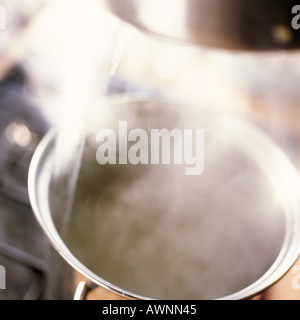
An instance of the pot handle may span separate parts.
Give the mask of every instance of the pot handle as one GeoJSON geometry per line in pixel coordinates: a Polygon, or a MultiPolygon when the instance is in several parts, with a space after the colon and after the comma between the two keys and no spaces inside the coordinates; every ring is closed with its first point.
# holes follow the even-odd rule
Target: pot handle
{"type": "Polygon", "coordinates": [[[73,299],[74,300],[85,300],[87,296],[88,293],[98,287],[92,282],[90,281],[82,281],[78,283],[73,299]]]}

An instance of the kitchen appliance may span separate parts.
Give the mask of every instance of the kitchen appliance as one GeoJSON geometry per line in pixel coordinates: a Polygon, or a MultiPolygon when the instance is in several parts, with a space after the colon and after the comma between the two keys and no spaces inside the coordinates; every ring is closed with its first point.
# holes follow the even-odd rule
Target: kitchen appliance
{"type": "Polygon", "coordinates": [[[214,0],[208,2],[204,0],[182,0],[174,2],[170,0],[162,1],[140,0],[100,0],[103,5],[111,12],[123,20],[150,34],[167,39],[209,47],[215,47],[224,49],[263,50],[286,49],[294,49],[299,47],[300,41],[296,30],[292,29],[292,21],[298,12],[297,1],[289,0],[290,1],[278,0],[273,2],[266,0],[262,1],[256,0],[248,4],[241,0],[232,0],[228,1],[214,0]]]}
{"type": "Polygon", "coordinates": [[[205,146],[205,170],[202,176],[186,176],[182,165],[124,165],[108,164],[101,167],[95,160],[97,149],[94,127],[89,126],[72,207],[68,212],[66,184],[70,178],[67,174],[55,179],[51,174],[55,153],[55,142],[57,135],[54,130],[48,134],[36,151],[29,174],[29,194],[36,217],[56,251],[50,262],[52,266],[51,298],[84,298],[88,291],[92,291],[98,299],[116,298],[141,299],[244,299],[254,297],[272,285],[291,267],[299,253],[299,229],[300,181],[296,170],[279,148],[257,129],[238,118],[228,114],[197,107],[193,110],[169,101],[153,100],[132,100],[125,97],[111,98],[103,102],[113,114],[102,124],[114,129],[119,119],[126,119],[130,127],[148,129],[154,127],[162,129],[168,123],[169,127],[184,128],[188,125],[192,128],[203,127],[206,135],[205,146]]]}
{"type": "MultiPolygon", "coordinates": [[[[142,43],[157,45],[157,50],[151,51],[152,46],[129,45],[129,51],[125,52],[125,59],[121,59],[119,71],[124,77],[129,76],[131,80],[140,84],[146,79],[146,88],[157,75],[160,79],[151,89],[163,100],[173,101],[174,110],[180,110],[183,119],[191,113],[193,102],[197,101],[199,111],[185,123],[186,127],[196,119],[210,119],[202,124],[210,134],[216,133],[216,149],[211,148],[211,139],[207,146],[210,162],[219,168],[219,164],[212,161],[211,150],[230,150],[232,144],[247,157],[246,165],[256,164],[262,174],[258,180],[269,187],[263,188],[265,195],[276,194],[275,201],[279,201],[282,209],[280,227],[273,235],[280,244],[264,251],[270,253],[274,248],[276,256],[262,274],[245,285],[239,284],[237,290],[222,287],[221,291],[213,292],[206,290],[193,296],[195,298],[250,298],[265,290],[279,280],[292,266],[298,257],[299,249],[298,174],[289,161],[263,134],[234,116],[227,118],[220,108],[222,102],[218,90],[224,85],[227,92],[228,83],[237,84],[238,91],[246,94],[234,106],[234,112],[248,117],[276,142],[285,145],[284,151],[296,162],[298,151],[298,141],[286,148],[286,141],[291,142],[290,130],[286,135],[287,123],[280,116],[284,110],[276,110],[275,114],[281,119],[269,122],[266,118],[266,103],[249,103],[248,97],[259,99],[264,96],[266,89],[258,86],[249,91],[249,69],[240,76],[239,61],[248,66],[253,57],[260,71],[259,67],[263,61],[274,59],[275,64],[262,75],[281,70],[285,61],[289,61],[294,53],[282,51],[286,49],[296,49],[299,45],[299,36],[291,23],[293,18],[292,9],[297,3],[284,1],[256,1],[247,6],[241,1],[231,1],[225,4],[218,1],[180,1],[175,4],[170,1],[125,1],[110,0],[100,2],[117,16],[144,31],[157,36],[150,39],[140,33],[137,37],[143,38],[142,43]],[[211,87],[205,99],[200,99],[196,92],[204,93],[206,75],[211,76],[211,69],[199,80],[199,76],[204,70],[207,60],[217,67],[216,79],[220,80],[220,75],[225,76],[217,85],[215,89],[211,87]],[[186,77],[187,64],[196,56],[204,57],[200,69],[198,63],[192,64],[188,78],[182,77],[177,83],[175,80],[181,71],[186,77]],[[208,117],[202,104],[212,104],[211,111],[214,117],[208,117]],[[149,53],[148,61],[136,59],[141,51],[149,53]],[[133,62],[127,67],[133,51],[133,62]],[[273,134],[278,130],[284,134],[277,136],[273,134]],[[241,84],[241,77],[245,82],[245,88],[241,84]],[[228,133],[231,139],[224,140],[228,133]],[[215,121],[220,125],[214,126],[215,121]],[[166,39],[174,41],[162,41],[166,39]]],[[[86,262],[78,247],[66,246],[67,241],[53,211],[52,197],[51,172],[52,145],[57,137],[49,135],[40,146],[33,161],[30,178],[30,191],[32,204],[38,220],[55,248],[69,264],[62,264],[58,270],[69,269],[62,277],[59,272],[55,273],[56,281],[52,281],[54,298],[60,291],[64,297],[72,297],[78,284],[75,297],[84,297],[87,290],[97,291],[112,294],[114,298],[169,298],[158,286],[145,291],[140,288],[134,280],[134,271],[125,286],[116,284],[117,279],[108,280],[100,274],[103,270],[93,272],[93,263],[86,262]],[[50,204],[47,198],[50,193],[50,204]],[[87,280],[80,282],[82,278],[87,280]]],[[[246,208],[251,207],[245,202],[234,201],[237,191],[248,183],[244,177],[239,186],[226,199],[231,198],[234,204],[243,203],[246,208]]],[[[141,113],[145,115],[144,105],[152,102],[150,95],[137,101],[141,113]]],[[[227,211],[236,215],[230,220],[230,225],[238,220],[243,209],[227,211]]],[[[207,197],[214,196],[218,185],[213,184],[217,181],[211,176],[212,191],[207,197]]],[[[281,83],[271,77],[271,92],[281,83]]],[[[264,214],[270,214],[273,219],[276,211],[265,207],[264,214]]],[[[186,293],[180,296],[181,291],[172,286],[172,291],[179,294],[180,298],[189,297],[186,293]]],[[[233,95],[224,105],[232,107],[231,103],[238,95],[233,95]]],[[[229,169],[228,182],[238,172],[229,169]]],[[[211,289],[221,282],[213,281],[206,286],[211,289]]],[[[173,118],[173,116],[163,118],[167,126],[173,118]]],[[[128,99],[124,107],[132,106],[134,100],[128,99]]],[[[289,95],[295,97],[290,91],[284,90],[284,98],[289,95]]],[[[292,73],[290,68],[288,74],[282,79],[287,80],[292,73]]],[[[257,224],[266,220],[260,218],[254,219],[257,224]]],[[[121,104],[110,97],[112,105],[121,104]]],[[[251,260],[255,264],[262,262],[258,258],[251,260]]],[[[223,251],[229,253],[233,247],[229,246],[223,251]]],[[[229,260],[236,266],[236,257],[229,260]]],[[[200,285],[207,277],[198,279],[200,285]]],[[[251,203],[258,205],[260,201],[253,200],[251,203]]],[[[161,106],[160,99],[154,105],[161,106]]],[[[233,166],[239,162],[229,161],[233,166]]],[[[270,97],[270,106],[275,101],[270,97]]],[[[219,225],[215,219],[213,225],[219,225]]],[[[93,251],[85,247],[84,251],[93,251]]],[[[195,225],[202,224],[198,220],[195,225]]],[[[230,236],[221,238],[228,240],[230,236]]],[[[88,223],[82,219],[82,224],[88,223]]],[[[103,263],[109,263],[109,258],[103,263]]],[[[142,272],[144,268],[137,268],[142,272]]],[[[265,225],[262,230],[268,229],[265,225]]],[[[185,284],[190,281],[181,281],[185,284]]],[[[210,79],[214,85],[214,79],[210,79]]]]}

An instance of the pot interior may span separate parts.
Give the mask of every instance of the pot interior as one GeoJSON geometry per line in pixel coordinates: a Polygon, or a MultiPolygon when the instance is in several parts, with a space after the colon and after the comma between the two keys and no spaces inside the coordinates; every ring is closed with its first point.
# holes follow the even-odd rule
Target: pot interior
{"type": "MultiPolygon", "coordinates": [[[[202,108],[186,109],[166,102],[148,101],[117,102],[109,106],[111,115],[107,120],[92,126],[86,134],[80,168],[71,207],[67,208],[70,195],[67,186],[71,178],[68,174],[49,178],[48,188],[50,213],[60,237],[72,255],[68,258],[78,260],[96,279],[137,297],[147,297],[157,299],[214,299],[233,296],[240,298],[243,294],[234,295],[260,282],[259,289],[270,284],[274,279],[262,280],[279,258],[286,255],[286,243],[292,239],[290,225],[297,216],[289,203],[291,196],[287,188],[286,173],[292,170],[289,162],[266,137],[251,126],[235,117],[216,114],[202,108]],[[118,133],[120,121],[127,121],[128,131],[141,127],[151,138],[151,129],[174,129],[204,129],[204,169],[201,175],[187,175],[185,169],[192,166],[187,164],[110,164],[100,165],[95,157],[100,144],[95,137],[101,128],[109,128],[118,133]]],[[[48,162],[54,157],[55,142],[49,148],[48,162]]],[[[134,141],[128,141],[128,149],[134,145],[134,141]]],[[[294,196],[297,205],[299,200],[294,196]]],[[[59,138],[54,136],[53,141],[59,138]]]]}

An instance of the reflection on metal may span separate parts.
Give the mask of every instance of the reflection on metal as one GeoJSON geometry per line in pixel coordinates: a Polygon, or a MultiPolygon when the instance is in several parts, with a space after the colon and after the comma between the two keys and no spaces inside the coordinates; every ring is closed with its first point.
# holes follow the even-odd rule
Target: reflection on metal
{"type": "Polygon", "coordinates": [[[195,44],[203,46],[231,49],[262,50],[285,49],[292,49],[300,47],[300,38],[291,25],[293,19],[292,8],[298,3],[294,0],[279,0],[275,2],[264,0],[252,0],[250,6],[243,0],[180,0],[176,1],[164,0],[101,0],[107,9],[125,21],[148,33],[171,39],[195,44]],[[283,40],[282,35],[283,27],[285,31],[283,40]],[[278,31],[276,26],[280,26],[279,35],[278,31]]]}
{"type": "Polygon", "coordinates": [[[0,266],[0,289],[6,289],[6,271],[4,267],[2,266],[0,266]]]}
{"type": "Polygon", "coordinates": [[[25,148],[29,147],[32,141],[32,134],[26,125],[20,122],[21,123],[12,122],[7,126],[5,131],[6,137],[11,143],[15,143],[19,146],[25,148]]]}

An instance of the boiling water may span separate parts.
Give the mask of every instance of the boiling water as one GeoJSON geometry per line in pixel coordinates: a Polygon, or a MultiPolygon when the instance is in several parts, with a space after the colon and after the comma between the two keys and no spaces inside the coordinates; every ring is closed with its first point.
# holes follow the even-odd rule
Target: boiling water
{"type": "MultiPolygon", "coordinates": [[[[61,38],[69,40],[59,46],[54,45],[52,54],[59,52],[59,63],[55,64],[51,59],[41,67],[48,74],[54,72],[59,89],[53,102],[47,95],[45,101],[57,106],[59,117],[57,142],[55,147],[50,196],[51,210],[58,229],[69,248],[80,261],[102,278],[121,288],[138,294],[155,298],[214,298],[229,294],[243,288],[257,279],[268,269],[278,255],[284,234],[284,220],[281,208],[272,189],[255,162],[237,148],[220,140],[225,133],[217,126],[206,129],[205,152],[205,171],[200,177],[185,176],[184,169],[177,165],[119,165],[100,166],[96,160],[95,132],[86,136],[86,123],[92,107],[105,93],[106,82],[115,70],[129,34],[124,35],[125,25],[101,15],[95,1],[60,1],[60,8],[65,8],[64,12],[53,20],[61,38]],[[69,22],[75,11],[74,24],[69,22]],[[66,26],[67,34],[63,36],[66,26]]],[[[161,110],[154,112],[138,104],[132,109],[125,108],[132,128],[190,128],[191,118],[185,121],[181,114],[161,110]]],[[[99,102],[97,117],[104,120],[104,110],[99,102]]],[[[114,121],[124,120],[119,109],[113,117],[114,121]]],[[[205,121],[197,124],[197,128],[204,128],[205,121]]],[[[103,123],[96,128],[103,128],[103,123]]],[[[106,123],[110,126],[117,123],[106,123]]]]}
{"type": "MultiPolygon", "coordinates": [[[[205,170],[201,176],[186,176],[184,168],[179,165],[99,165],[96,160],[97,147],[95,135],[90,134],[85,144],[72,211],[66,233],[63,237],[68,247],[79,260],[100,277],[125,290],[148,297],[162,299],[207,299],[216,298],[236,292],[257,280],[271,265],[277,257],[283,241],[285,225],[283,211],[274,191],[254,159],[222,138],[227,133],[211,119],[200,115],[198,125],[206,128],[205,153],[205,170]]],[[[115,118],[108,124],[110,128],[116,127],[119,119],[128,119],[129,128],[165,128],[180,127],[187,124],[181,114],[176,114],[177,107],[138,102],[116,107],[115,118]]],[[[56,184],[52,212],[57,211],[57,202],[61,189],[56,184]]],[[[188,123],[192,126],[194,121],[190,119],[188,123]]],[[[182,109],[187,114],[187,109],[182,109]]]]}
{"type": "Polygon", "coordinates": [[[119,20],[106,14],[96,0],[87,3],[82,0],[76,2],[65,0],[67,9],[72,8],[72,15],[67,11],[68,19],[64,22],[68,25],[66,31],[67,43],[60,47],[59,55],[63,65],[57,70],[59,91],[53,103],[58,105],[59,118],[56,123],[58,132],[55,149],[52,173],[54,179],[60,179],[61,175],[65,177],[63,193],[65,198],[62,209],[64,213],[62,217],[64,226],[69,223],[69,216],[72,209],[74,196],[78,175],[81,165],[81,160],[85,139],[85,129],[89,125],[88,120],[91,111],[97,103],[97,117],[103,117],[100,100],[105,96],[110,77],[114,75],[124,49],[130,37],[132,29],[125,27],[119,20]],[[79,21],[83,28],[78,28],[79,21]]]}

